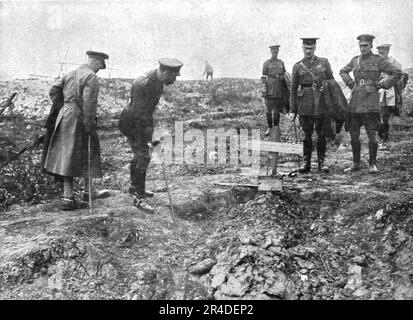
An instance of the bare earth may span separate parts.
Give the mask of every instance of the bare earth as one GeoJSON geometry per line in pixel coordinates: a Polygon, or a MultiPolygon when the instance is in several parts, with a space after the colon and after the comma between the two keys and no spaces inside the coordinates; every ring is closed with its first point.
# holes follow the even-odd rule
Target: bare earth
{"type": "MultiPolygon", "coordinates": [[[[175,210],[175,224],[172,219],[167,192],[158,192],[149,202],[157,211],[152,216],[133,207],[132,198],[127,194],[130,152],[126,142],[116,130],[116,116],[126,98],[128,87],[124,80],[125,89],[118,83],[105,82],[105,87],[122,92],[124,97],[105,89],[102,95],[102,107],[107,103],[106,121],[100,132],[105,173],[104,177],[95,181],[98,188],[111,188],[111,197],[95,201],[95,212],[91,215],[88,209],[65,212],[58,209],[58,197],[41,200],[38,204],[14,203],[0,211],[0,299],[413,299],[413,189],[411,157],[413,149],[413,119],[405,109],[402,117],[392,119],[389,151],[379,151],[378,164],[381,173],[369,176],[366,163],[368,155],[366,134],[362,133],[363,171],[353,174],[344,174],[342,170],[352,163],[349,134],[343,131],[337,138],[337,145],[329,144],[327,159],[331,174],[319,174],[313,162],[313,172],[284,179],[284,190],[280,193],[262,193],[253,188],[216,186],[217,182],[258,183],[250,167],[182,165],[166,166],[175,210]],[[109,108],[115,98],[118,102],[114,111],[109,108]]],[[[211,117],[227,128],[257,127],[265,125],[263,107],[258,95],[258,83],[248,80],[218,80],[213,85],[202,82],[180,83],[168,92],[160,107],[159,118],[168,113],[173,119],[175,110],[189,109],[183,116],[177,111],[176,119],[183,119],[188,127],[206,128],[211,117]],[[223,92],[244,92],[242,100],[216,93],[223,87],[223,92]],[[228,111],[239,114],[235,117],[219,115],[228,111]]],[[[148,189],[156,189],[165,186],[160,165],[151,164],[149,171],[148,189]]],[[[283,141],[294,141],[290,120],[282,116],[283,141]]],[[[295,157],[283,156],[280,171],[286,173],[296,168],[295,157]]],[[[161,119],[158,127],[171,125],[161,119]]]]}

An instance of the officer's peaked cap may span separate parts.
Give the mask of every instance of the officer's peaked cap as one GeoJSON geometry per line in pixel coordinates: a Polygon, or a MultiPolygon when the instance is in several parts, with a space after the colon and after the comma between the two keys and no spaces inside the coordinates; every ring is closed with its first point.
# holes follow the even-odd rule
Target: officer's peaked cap
{"type": "Polygon", "coordinates": [[[89,50],[85,53],[90,57],[98,59],[102,62],[104,67],[102,68],[104,69],[106,68],[105,59],[109,59],[109,55],[106,54],[106,53],[94,51],[89,50]]]}
{"type": "Polygon", "coordinates": [[[372,44],[373,40],[375,37],[374,35],[368,34],[362,34],[357,37],[357,40],[359,40],[359,44],[372,44]]]}
{"type": "Polygon", "coordinates": [[[377,49],[384,48],[389,49],[391,46],[391,44],[383,44],[378,46],[377,45],[377,49]]]}
{"type": "Polygon", "coordinates": [[[303,42],[304,45],[312,45],[316,44],[316,41],[320,38],[300,38],[303,42]]]}
{"type": "Polygon", "coordinates": [[[160,58],[158,61],[161,67],[163,67],[163,68],[176,73],[179,75],[181,67],[183,66],[183,62],[175,58],[160,58]]]}

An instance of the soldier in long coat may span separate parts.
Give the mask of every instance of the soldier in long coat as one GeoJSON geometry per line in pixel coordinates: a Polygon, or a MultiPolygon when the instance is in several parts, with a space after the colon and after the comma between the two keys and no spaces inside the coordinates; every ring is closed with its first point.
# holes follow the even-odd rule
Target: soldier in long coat
{"type": "Polygon", "coordinates": [[[159,68],[150,71],[134,80],[131,89],[131,99],[129,104],[123,109],[119,123],[119,129],[127,138],[133,153],[133,157],[130,163],[130,184],[129,193],[135,197],[134,202],[137,208],[149,213],[154,213],[153,209],[145,200],[146,197],[153,197],[153,193],[145,189],[146,172],[151,158],[149,145],[152,141],[153,129],[153,114],[161,96],[165,85],[170,85],[176,81],[176,77],[180,75],[180,70],[183,64],[182,62],[176,59],[168,58],[161,58],[159,61],[159,68]]]}
{"type": "MultiPolygon", "coordinates": [[[[45,157],[44,170],[56,176],[63,177],[64,191],[62,205],[62,210],[72,210],[87,207],[87,203],[75,201],[73,191],[73,178],[83,176],[86,190],[89,183],[88,178],[88,139],[91,138],[91,177],[101,177],[100,145],[96,129],[96,111],[99,87],[97,73],[101,69],[106,69],[105,60],[110,57],[104,53],[92,51],[87,51],[88,63],[81,66],[65,75],[54,84],[50,91],[50,97],[53,102],[63,96],[63,105],[58,113],[45,157]]],[[[85,194],[84,199],[89,195],[85,194]]]]}
{"type": "Polygon", "coordinates": [[[316,40],[320,38],[301,38],[303,41],[302,49],[305,57],[293,66],[290,97],[291,111],[295,117],[298,113],[300,123],[305,135],[303,143],[304,164],[299,170],[300,173],[308,173],[311,169],[312,141],[312,135],[315,128],[317,135],[317,150],[318,170],[322,172],[328,172],[329,170],[325,163],[326,141],[326,124],[329,124],[330,120],[323,96],[323,81],[326,80],[334,79],[331,67],[329,62],[326,58],[322,58],[315,56],[314,52],[316,48],[316,40]]]}
{"type": "Polygon", "coordinates": [[[380,55],[372,53],[374,35],[363,34],[357,37],[361,54],[352,58],[349,63],[342,68],[339,73],[343,81],[352,91],[350,102],[350,111],[351,115],[350,124],[351,142],[353,157],[353,163],[351,167],[346,169],[345,172],[360,171],[360,161],[361,145],[359,137],[360,135],[360,128],[364,125],[369,141],[369,173],[376,173],[378,170],[376,163],[378,144],[377,134],[380,124],[380,112],[381,110],[378,91],[382,88],[387,89],[393,86],[401,79],[403,75],[402,71],[380,55]],[[380,79],[380,75],[384,72],[390,75],[384,79],[380,79]],[[353,71],[354,79],[348,74],[353,71]]]}

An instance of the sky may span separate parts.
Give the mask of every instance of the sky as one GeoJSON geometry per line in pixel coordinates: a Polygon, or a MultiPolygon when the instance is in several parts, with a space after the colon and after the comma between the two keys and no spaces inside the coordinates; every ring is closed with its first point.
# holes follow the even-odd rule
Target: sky
{"type": "Polygon", "coordinates": [[[86,61],[86,50],[104,51],[111,57],[106,63],[110,69],[98,71],[100,77],[116,77],[133,78],[146,71],[157,67],[157,60],[161,57],[175,57],[184,62],[180,80],[201,79],[206,59],[214,67],[214,77],[260,78],[262,64],[270,55],[268,45],[280,44],[279,58],[285,62],[287,71],[291,72],[293,64],[303,57],[300,37],[319,37],[316,55],[329,59],[334,73],[338,78],[338,72],[351,58],[359,53],[356,37],[364,32],[377,36],[373,44],[392,43],[390,55],[394,57],[406,68],[413,66],[413,1],[397,0],[343,0],[339,1],[315,0],[310,1],[304,0],[157,0],[135,1],[35,1],[0,1],[0,79],[26,78],[32,74],[58,77],[61,67],[60,62],[74,63],[63,65],[63,73],[67,72],[86,61]]]}

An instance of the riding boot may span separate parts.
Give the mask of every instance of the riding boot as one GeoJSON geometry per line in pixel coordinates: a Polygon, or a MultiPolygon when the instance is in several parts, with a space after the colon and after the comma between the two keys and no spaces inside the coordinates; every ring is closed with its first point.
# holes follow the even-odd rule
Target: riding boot
{"type": "Polygon", "coordinates": [[[304,159],[304,162],[300,169],[297,171],[300,173],[306,173],[310,172],[311,168],[311,156],[307,155],[305,155],[303,161],[304,159]]]}
{"type": "Polygon", "coordinates": [[[325,165],[325,160],[324,156],[318,155],[318,171],[320,172],[327,173],[329,172],[329,168],[325,165]]]}

